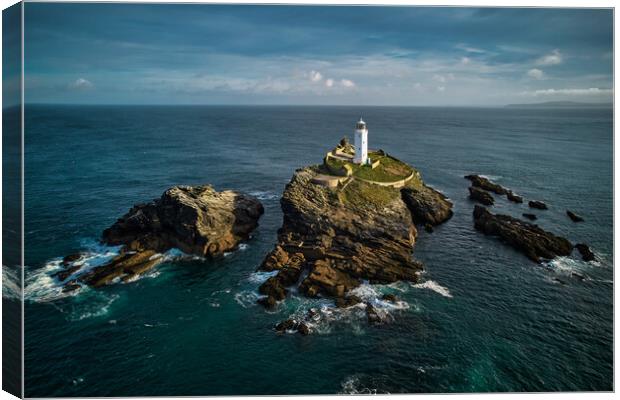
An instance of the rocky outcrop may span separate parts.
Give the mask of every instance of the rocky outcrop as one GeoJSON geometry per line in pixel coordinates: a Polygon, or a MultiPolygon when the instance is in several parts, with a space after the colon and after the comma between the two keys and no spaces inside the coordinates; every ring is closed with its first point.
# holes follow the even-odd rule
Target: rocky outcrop
{"type": "Polygon", "coordinates": [[[436,226],[446,221],[451,218],[453,214],[452,209],[452,203],[441,193],[425,185],[418,187],[406,187],[401,190],[401,195],[403,200],[411,212],[414,222],[419,225],[425,225],[436,226]]]}
{"type": "Polygon", "coordinates": [[[583,222],[584,220],[582,217],[576,214],[569,210],[567,210],[566,213],[569,218],[574,222],[583,222]]]}
{"type": "Polygon", "coordinates": [[[161,252],[176,247],[186,253],[209,257],[218,256],[235,248],[241,240],[247,240],[250,234],[258,225],[258,220],[264,211],[261,203],[254,197],[232,191],[217,192],[210,185],[192,187],[188,186],[177,186],[165,191],[161,197],[153,202],[137,205],[103,232],[103,242],[110,245],[125,245],[129,250],[140,251],[149,249],[161,252]]]}
{"type": "Polygon", "coordinates": [[[510,190],[508,190],[506,194],[508,200],[515,203],[523,203],[523,199],[521,196],[517,195],[510,190]]]}
{"type": "Polygon", "coordinates": [[[420,184],[410,185],[401,190],[353,180],[345,188],[333,189],[311,183],[312,179],[319,171],[314,167],[307,167],[296,171],[284,192],[281,201],[284,222],[278,233],[278,244],[265,258],[258,270],[279,272],[267,280],[258,290],[265,296],[260,301],[263,305],[274,306],[275,302],[285,298],[290,287],[297,287],[299,292],[310,297],[324,296],[336,298],[339,307],[348,307],[362,301],[346,293],[366,281],[373,283],[388,283],[400,280],[417,281],[419,272],[423,269],[422,263],[412,260],[412,250],[417,234],[414,222],[436,224],[443,222],[451,216],[451,205],[441,193],[420,184]]]}
{"type": "Polygon", "coordinates": [[[596,260],[595,259],[595,255],[590,249],[588,245],[581,243],[579,243],[575,245],[575,247],[579,252],[581,255],[583,260],[587,262],[596,260]]]}
{"type": "Polygon", "coordinates": [[[571,243],[566,239],[555,235],[542,229],[536,225],[505,215],[495,215],[489,212],[486,208],[479,206],[475,206],[474,213],[474,225],[476,229],[487,235],[497,236],[514,248],[522,252],[533,261],[540,262],[544,259],[551,259],[557,256],[569,256],[573,247],[571,243]]]}
{"type": "Polygon", "coordinates": [[[160,198],[149,203],[135,205],[109,228],[103,232],[102,241],[109,245],[122,245],[120,254],[105,264],[94,268],[84,273],[80,273],[82,256],[78,254],[69,255],[63,259],[64,270],[56,274],[57,278],[62,281],[75,274],[76,278],[66,284],[65,288],[70,291],[80,287],[80,283],[98,287],[119,281],[129,281],[149,270],[162,261],[162,253],[172,248],[177,248],[186,253],[209,257],[215,257],[234,249],[240,241],[248,239],[252,231],[257,227],[259,218],[263,212],[262,204],[254,197],[231,191],[216,192],[211,186],[177,186],[165,191],[160,198]]]}
{"type": "Polygon", "coordinates": [[[528,219],[534,221],[532,220],[537,220],[537,216],[535,214],[529,213],[523,213],[522,216],[528,219]]]}
{"type": "Polygon", "coordinates": [[[489,206],[494,204],[494,200],[493,196],[486,191],[478,187],[474,186],[470,186],[469,189],[470,194],[469,197],[472,200],[480,202],[481,204],[489,206]]]}
{"type": "Polygon", "coordinates": [[[528,202],[528,204],[530,208],[532,208],[544,210],[548,209],[546,204],[544,202],[540,201],[533,200],[528,202]]]}
{"type": "Polygon", "coordinates": [[[484,190],[492,192],[501,195],[507,194],[508,190],[500,185],[492,182],[487,178],[477,175],[468,175],[464,177],[472,182],[472,186],[478,187],[484,190]]]}

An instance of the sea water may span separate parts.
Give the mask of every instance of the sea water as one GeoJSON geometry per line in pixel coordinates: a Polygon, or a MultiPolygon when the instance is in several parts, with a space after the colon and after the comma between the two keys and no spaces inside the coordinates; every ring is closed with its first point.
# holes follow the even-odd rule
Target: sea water
{"type": "MultiPolygon", "coordinates": [[[[25,213],[26,230],[25,381],[27,397],[64,396],[198,395],[612,390],[613,244],[613,140],[611,109],[538,110],[462,108],[316,107],[231,107],[53,106],[26,106],[25,213]],[[329,299],[307,299],[295,293],[271,312],[256,304],[258,286],[271,275],[255,270],[273,247],[282,218],[278,199],[297,167],[321,162],[323,156],[342,136],[351,136],[360,113],[369,125],[369,148],[382,149],[419,169],[426,182],[447,195],[454,204],[454,217],[430,234],[420,228],[413,256],[427,266],[419,284],[362,285],[355,293],[377,306],[390,322],[380,326],[367,325],[363,306],[337,311],[329,299]],[[163,263],[139,280],[66,296],[50,275],[60,268],[60,258],[75,251],[87,251],[90,268],[107,260],[119,250],[99,244],[100,233],[134,204],[156,198],[169,186],[205,184],[252,193],[262,201],[266,211],[252,240],[219,260],[209,261],[171,250],[163,263]],[[536,212],[540,227],[591,246],[599,261],[585,264],[576,254],[539,265],[494,238],[484,236],[474,230],[465,174],[483,174],[528,199],[545,200],[550,210],[536,212]],[[315,311],[309,336],[275,333],[274,324],[288,317],[302,318],[311,307],[315,311]],[[394,293],[402,300],[395,305],[380,301],[382,293],[394,293]],[[568,208],[586,219],[577,225],[564,214],[568,208]]],[[[519,217],[529,207],[498,198],[492,211],[519,217]]]]}

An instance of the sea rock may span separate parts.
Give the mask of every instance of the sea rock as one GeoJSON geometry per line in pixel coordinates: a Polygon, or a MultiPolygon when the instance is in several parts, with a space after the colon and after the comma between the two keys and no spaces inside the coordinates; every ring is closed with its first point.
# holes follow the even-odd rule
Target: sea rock
{"type": "Polygon", "coordinates": [[[276,307],[277,303],[277,302],[274,297],[270,296],[266,296],[258,299],[257,302],[258,304],[262,305],[267,309],[272,309],[276,307]]]}
{"type": "MultiPolygon", "coordinates": [[[[297,285],[299,293],[312,297],[324,296],[345,299],[349,291],[365,281],[373,283],[391,283],[399,280],[416,281],[418,274],[423,268],[421,263],[412,259],[412,249],[417,232],[413,221],[436,223],[443,221],[451,215],[447,201],[437,192],[417,184],[412,191],[380,186],[354,179],[343,188],[331,189],[311,182],[319,172],[318,167],[306,167],[296,171],[286,187],[281,200],[283,223],[278,232],[278,242],[273,251],[266,256],[258,270],[279,272],[258,288],[261,292],[280,299],[286,296],[286,292],[297,285]],[[433,199],[442,204],[436,205],[432,203],[433,199]],[[417,220],[413,210],[419,211],[417,220]],[[409,211],[408,204],[415,204],[409,211]]],[[[339,303],[346,306],[351,299],[339,303]]]]}
{"type": "Polygon", "coordinates": [[[579,252],[581,255],[583,260],[587,262],[595,260],[595,256],[593,252],[590,249],[588,245],[581,243],[579,243],[575,245],[575,247],[579,252]]]}
{"type": "Polygon", "coordinates": [[[288,319],[279,323],[275,327],[275,331],[280,332],[295,331],[305,336],[306,335],[310,334],[310,327],[303,321],[298,321],[294,319],[288,319]]]}
{"type": "Polygon", "coordinates": [[[433,225],[429,224],[431,223],[426,223],[424,226],[425,231],[429,233],[433,233],[434,231],[433,225]]]}
{"type": "Polygon", "coordinates": [[[63,266],[68,266],[72,264],[81,259],[83,255],[80,253],[73,253],[75,254],[70,254],[64,257],[62,261],[63,266]]]}
{"type": "Polygon", "coordinates": [[[529,205],[530,208],[534,208],[544,210],[548,209],[546,204],[544,202],[540,201],[532,200],[534,201],[529,201],[528,205],[529,205]]]}
{"type": "Polygon", "coordinates": [[[369,324],[378,324],[382,322],[382,319],[376,308],[372,304],[368,303],[367,303],[366,307],[366,311],[367,319],[369,324]]]}
{"type": "Polygon", "coordinates": [[[385,294],[382,296],[382,300],[387,301],[392,303],[396,303],[399,300],[397,296],[393,294],[385,294]]]}
{"type": "Polygon", "coordinates": [[[505,242],[514,248],[522,252],[533,261],[539,262],[543,259],[551,259],[557,256],[566,256],[570,254],[572,249],[572,244],[566,239],[545,231],[536,225],[505,215],[495,215],[489,212],[486,208],[476,205],[474,211],[474,225],[476,229],[487,235],[498,236],[505,242]]]}
{"type": "Polygon", "coordinates": [[[146,272],[162,261],[162,255],[153,250],[145,250],[140,252],[128,251],[122,252],[108,263],[94,268],[86,273],[79,276],[78,280],[93,287],[100,287],[114,282],[117,280],[129,281],[146,272]]]}
{"type": "Polygon", "coordinates": [[[486,191],[478,187],[474,186],[469,186],[469,194],[470,192],[469,198],[482,204],[489,206],[494,204],[494,200],[493,196],[486,191]]]}
{"type": "Polygon", "coordinates": [[[401,189],[401,195],[403,200],[409,209],[415,224],[435,226],[440,224],[451,218],[453,214],[452,210],[453,204],[441,193],[425,185],[418,187],[408,187],[401,189]]]}
{"type": "Polygon", "coordinates": [[[351,307],[358,304],[362,302],[362,299],[357,296],[353,295],[352,295],[342,298],[336,298],[335,302],[337,307],[340,308],[346,308],[351,307]]]}
{"type": "MultiPolygon", "coordinates": [[[[216,192],[210,185],[193,187],[189,186],[177,186],[165,191],[160,198],[149,203],[135,205],[122,217],[102,233],[102,241],[111,246],[123,245],[119,254],[107,263],[80,274],[78,263],[82,256],[78,254],[69,255],[63,259],[63,264],[69,267],[55,275],[62,281],[77,272],[77,280],[81,283],[97,287],[121,281],[128,282],[147,272],[163,260],[162,253],[172,248],[178,248],[187,253],[210,257],[218,256],[235,248],[240,241],[248,239],[251,233],[256,227],[263,210],[261,203],[254,197],[231,191],[216,192]]],[[[70,290],[73,284],[69,283],[64,286],[70,290]]]]}
{"type": "Polygon", "coordinates": [[[507,194],[508,190],[500,185],[495,183],[484,177],[477,175],[468,175],[464,178],[471,181],[473,186],[478,187],[484,190],[490,191],[500,195],[507,194]]]}
{"type": "Polygon", "coordinates": [[[566,213],[570,219],[574,222],[583,222],[584,220],[582,217],[576,214],[569,210],[567,210],[566,213]]]}
{"type": "Polygon", "coordinates": [[[535,214],[527,213],[523,213],[522,216],[530,220],[537,220],[537,216],[535,214]]]}
{"type": "Polygon", "coordinates": [[[176,247],[186,253],[210,257],[218,256],[235,248],[240,241],[248,239],[250,234],[258,225],[258,220],[264,211],[263,206],[255,197],[232,191],[217,192],[209,185],[202,186],[177,186],[165,191],[160,198],[149,203],[136,205],[109,228],[103,232],[103,242],[110,245],[125,245],[130,250],[138,251],[151,250],[162,252],[176,247]]]}
{"type": "Polygon", "coordinates": [[[520,196],[515,194],[510,190],[508,190],[506,194],[509,201],[516,203],[523,203],[523,198],[520,196]]]}

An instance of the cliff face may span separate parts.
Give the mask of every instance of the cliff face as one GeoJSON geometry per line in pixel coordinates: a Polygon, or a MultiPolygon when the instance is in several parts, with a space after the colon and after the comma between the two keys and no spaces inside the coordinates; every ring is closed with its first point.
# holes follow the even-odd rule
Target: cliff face
{"type": "Polygon", "coordinates": [[[315,166],[297,170],[284,192],[281,203],[284,216],[276,247],[265,259],[259,269],[266,271],[279,271],[277,275],[266,281],[258,290],[267,297],[260,300],[265,306],[273,306],[276,301],[285,299],[289,286],[297,286],[301,292],[308,296],[325,296],[341,298],[364,281],[375,283],[389,283],[399,280],[416,281],[423,264],[412,259],[412,250],[417,234],[414,221],[421,224],[429,222],[418,215],[430,215],[433,222],[440,223],[451,216],[451,205],[443,196],[416,180],[403,189],[379,186],[353,179],[343,187],[332,189],[312,183],[312,179],[319,171],[315,166]],[[407,190],[408,196],[415,200],[424,195],[425,200],[413,201],[417,206],[416,212],[423,208],[427,213],[420,212],[413,216],[403,198],[401,190],[407,190]],[[431,207],[433,202],[442,202],[440,207],[431,207]],[[443,217],[438,216],[433,210],[442,210],[443,217]]]}

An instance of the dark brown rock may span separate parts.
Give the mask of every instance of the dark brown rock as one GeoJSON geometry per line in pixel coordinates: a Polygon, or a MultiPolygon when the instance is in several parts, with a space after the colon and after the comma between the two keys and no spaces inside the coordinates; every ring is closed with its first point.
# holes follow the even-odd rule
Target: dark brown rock
{"type": "Polygon", "coordinates": [[[527,213],[523,213],[522,216],[530,220],[537,220],[537,216],[535,214],[527,213]]]}
{"type": "Polygon", "coordinates": [[[288,319],[279,323],[275,326],[276,331],[281,332],[282,332],[295,329],[298,325],[297,321],[296,321],[292,319],[288,319]]]}
{"type": "Polygon", "coordinates": [[[452,209],[452,203],[441,193],[425,185],[416,188],[412,187],[408,187],[401,189],[401,195],[403,200],[409,209],[415,224],[433,226],[438,225],[446,221],[451,218],[453,214],[452,209]]]}
{"type": "Polygon", "coordinates": [[[305,336],[306,334],[307,336],[310,332],[310,329],[306,323],[304,322],[300,322],[297,327],[297,332],[305,336]]]}
{"type": "Polygon", "coordinates": [[[147,250],[138,252],[123,252],[106,264],[94,268],[88,272],[79,276],[78,280],[91,286],[96,287],[100,287],[112,283],[118,278],[124,281],[128,281],[146,272],[162,261],[162,255],[152,250],[147,250]]]}
{"type": "Polygon", "coordinates": [[[478,175],[468,175],[464,177],[472,182],[472,186],[480,188],[484,190],[493,192],[500,195],[504,195],[508,192],[505,188],[498,184],[493,183],[493,182],[486,178],[478,175]]]}
{"type": "Polygon", "coordinates": [[[520,196],[513,193],[512,191],[508,190],[506,194],[508,200],[515,203],[523,203],[523,198],[520,196]]]}
{"type": "Polygon", "coordinates": [[[80,253],[73,253],[75,254],[71,254],[64,257],[62,261],[63,266],[67,266],[81,259],[82,258],[82,254],[80,253]]]}
{"type": "Polygon", "coordinates": [[[424,226],[425,231],[429,233],[433,233],[434,231],[433,225],[432,225],[428,223],[427,222],[424,226]]]}
{"type": "Polygon", "coordinates": [[[277,303],[276,299],[272,296],[264,296],[266,297],[262,297],[257,300],[257,303],[262,305],[266,308],[268,309],[272,309],[276,307],[277,303]]]}
{"type": "Polygon", "coordinates": [[[583,222],[584,220],[582,217],[576,214],[569,210],[567,210],[566,213],[570,219],[574,222],[583,222]]]}
{"type": "Polygon", "coordinates": [[[52,275],[53,276],[57,278],[58,280],[63,281],[65,280],[79,270],[80,270],[81,266],[79,265],[73,265],[52,275]]]}
{"type": "Polygon", "coordinates": [[[534,208],[538,209],[545,210],[547,209],[547,205],[545,203],[541,201],[536,201],[534,200],[529,202],[528,204],[530,208],[534,208]]]}
{"type": "Polygon", "coordinates": [[[285,299],[288,292],[288,290],[283,286],[281,281],[277,276],[273,276],[275,277],[271,277],[261,285],[259,287],[259,293],[272,297],[278,301],[285,299]]]}
{"type": "Polygon", "coordinates": [[[474,186],[470,186],[469,189],[470,194],[469,198],[482,204],[489,206],[494,204],[494,200],[493,196],[486,191],[478,187],[474,186]]]}
{"type": "Polygon", "coordinates": [[[351,307],[358,304],[362,302],[362,299],[357,296],[353,295],[352,295],[342,298],[336,298],[336,306],[339,308],[346,308],[351,307]]]}
{"type": "Polygon", "coordinates": [[[572,249],[571,243],[565,238],[559,237],[540,228],[536,225],[505,215],[495,215],[489,212],[486,208],[476,205],[474,211],[474,224],[476,229],[486,234],[500,237],[505,243],[522,252],[529,258],[535,262],[539,262],[543,259],[551,259],[557,256],[566,256],[570,254],[572,249]]]}
{"type": "Polygon", "coordinates": [[[381,299],[389,302],[394,303],[398,302],[398,297],[393,294],[384,294],[381,299]]]}
{"type": "Polygon", "coordinates": [[[595,256],[594,254],[587,245],[582,243],[579,243],[575,245],[575,247],[579,252],[581,255],[583,260],[587,262],[595,260],[595,256]]]}

